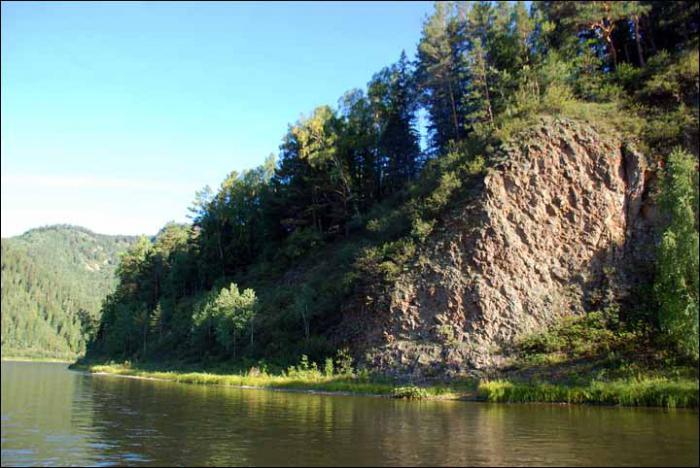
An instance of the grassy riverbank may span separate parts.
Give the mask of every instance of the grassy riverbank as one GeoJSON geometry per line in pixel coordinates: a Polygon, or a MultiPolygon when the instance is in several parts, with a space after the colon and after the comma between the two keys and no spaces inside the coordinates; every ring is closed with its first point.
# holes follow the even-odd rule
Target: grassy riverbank
{"type": "Polygon", "coordinates": [[[76,364],[70,368],[98,374],[109,374],[192,384],[249,387],[274,389],[301,390],[381,396],[411,399],[456,399],[468,397],[476,398],[477,381],[467,380],[452,383],[419,387],[411,385],[401,385],[388,379],[370,377],[366,375],[348,374],[327,374],[315,369],[292,369],[279,374],[271,374],[254,369],[245,373],[227,373],[183,370],[160,369],[150,366],[141,367],[121,364],[76,364]]]}
{"type": "Polygon", "coordinates": [[[412,385],[386,379],[354,374],[327,374],[315,369],[292,369],[275,375],[253,369],[246,373],[218,373],[202,371],[184,371],[148,366],[143,367],[120,364],[79,364],[71,367],[93,373],[108,374],[193,384],[234,386],[289,390],[314,391],[368,395],[408,399],[441,399],[515,403],[534,402],[591,404],[630,406],[651,406],[671,408],[698,408],[698,380],[685,378],[641,377],[608,381],[593,381],[586,385],[573,386],[562,384],[513,382],[506,380],[479,381],[469,380],[412,385]]]}
{"type": "Polygon", "coordinates": [[[571,386],[543,383],[517,383],[501,380],[479,383],[479,396],[487,401],[498,402],[540,402],[563,403],[580,403],[627,406],[642,406],[676,408],[698,408],[698,381],[689,379],[672,380],[667,378],[642,378],[638,379],[607,381],[594,381],[586,386],[571,386]]]}

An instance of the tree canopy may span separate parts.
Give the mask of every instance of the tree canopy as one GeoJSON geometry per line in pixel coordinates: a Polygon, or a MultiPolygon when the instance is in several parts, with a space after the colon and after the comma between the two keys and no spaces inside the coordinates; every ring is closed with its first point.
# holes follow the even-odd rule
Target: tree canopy
{"type": "MultiPolygon", "coordinates": [[[[529,8],[523,2],[436,2],[434,12],[424,20],[420,41],[413,57],[406,53],[371,77],[365,89],[353,89],[342,95],[337,106],[322,105],[289,126],[281,141],[279,153],[254,170],[230,173],[216,191],[206,187],[195,195],[191,226],[167,225],[153,240],[141,239],[124,256],[117,272],[119,287],[106,299],[99,329],[89,349],[93,354],[142,358],[161,356],[195,359],[259,358],[274,356],[293,358],[304,352],[319,359],[336,345],[328,339],[339,323],[344,300],[357,293],[359,282],[378,288],[413,262],[416,249],[439,223],[441,213],[475,187],[485,167],[501,162],[497,146],[541,115],[562,115],[622,131],[652,160],[652,167],[668,166],[671,175],[680,165],[670,149],[678,145],[691,155],[683,165],[685,172],[697,171],[698,137],[698,5],[693,2],[532,2],[529,8]],[[422,139],[417,124],[420,114],[427,117],[427,135],[422,139]],[[249,329],[251,340],[239,340],[249,329]]],[[[675,273],[697,230],[672,216],[660,254],[675,273]]],[[[691,306],[667,302],[664,285],[658,287],[664,328],[672,329],[677,311],[691,306]]],[[[679,273],[672,288],[696,288],[684,296],[697,307],[697,285],[679,273]]],[[[676,185],[664,182],[660,190],[670,196],[676,185]]],[[[684,203],[685,217],[698,206],[684,203]]]]}

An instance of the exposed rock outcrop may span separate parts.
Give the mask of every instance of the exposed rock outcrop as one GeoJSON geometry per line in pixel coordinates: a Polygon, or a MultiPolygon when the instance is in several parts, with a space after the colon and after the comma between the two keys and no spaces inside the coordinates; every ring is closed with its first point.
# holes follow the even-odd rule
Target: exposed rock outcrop
{"type": "Polygon", "coordinates": [[[622,299],[632,286],[625,269],[639,254],[627,240],[645,230],[645,159],[617,135],[597,133],[592,127],[566,120],[550,119],[523,133],[514,144],[503,148],[505,162],[490,170],[484,179],[481,195],[467,206],[460,207],[444,219],[440,230],[432,235],[420,253],[414,269],[402,275],[392,287],[389,304],[371,312],[378,318],[374,327],[366,333],[363,349],[371,349],[364,357],[373,368],[386,372],[421,376],[461,373],[498,366],[501,359],[501,350],[519,336],[539,329],[566,315],[584,313],[587,308],[595,307],[604,286],[622,299]]]}

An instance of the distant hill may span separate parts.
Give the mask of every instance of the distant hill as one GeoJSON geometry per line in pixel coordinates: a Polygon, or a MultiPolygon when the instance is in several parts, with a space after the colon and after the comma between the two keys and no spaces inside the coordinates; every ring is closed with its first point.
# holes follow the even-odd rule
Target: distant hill
{"type": "Polygon", "coordinates": [[[52,357],[73,357],[84,350],[85,342],[83,328],[99,320],[99,311],[103,300],[116,284],[114,274],[121,253],[136,240],[136,236],[116,236],[97,234],[81,227],[68,225],[55,225],[30,230],[22,235],[1,240],[2,274],[2,356],[52,357]]]}

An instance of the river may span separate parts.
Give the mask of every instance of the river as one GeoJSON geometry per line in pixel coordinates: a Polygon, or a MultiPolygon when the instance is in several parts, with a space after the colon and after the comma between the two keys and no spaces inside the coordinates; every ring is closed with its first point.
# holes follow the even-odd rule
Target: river
{"type": "Polygon", "coordinates": [[[192,385],[109,376],[95,376],[68,370],[66,364],[2,362],[2,465],[102,465],[258,465],[470,465],[474,466],[579,465],[599,466],[612,465],[658,466],[699,465],[698,415],[697,411],[549,405],[515,405],[446,401],[413,402],[367,397],[335,396],[192,385]]]}

